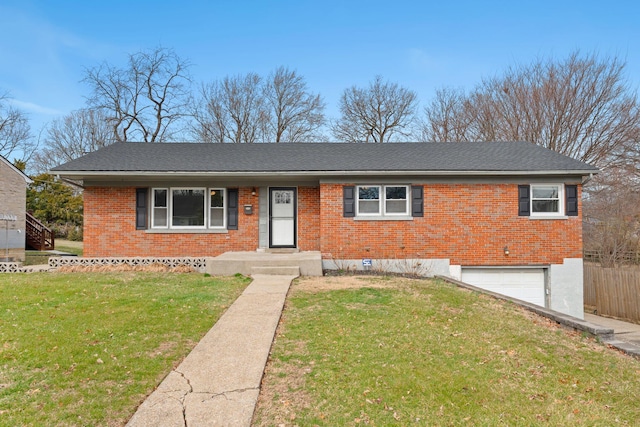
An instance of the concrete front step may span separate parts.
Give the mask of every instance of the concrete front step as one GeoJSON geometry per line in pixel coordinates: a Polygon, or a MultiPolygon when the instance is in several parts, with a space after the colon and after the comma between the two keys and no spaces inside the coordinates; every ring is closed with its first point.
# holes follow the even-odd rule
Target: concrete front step
{"type": "Polygon", "coordinates": [[[296,276],[296,277],[300,275],[300,267],[296,266],[256,266],[252,268],[252,275],[258,274],[269,275],[277,275],[296,276]]]}
{"type": "MultiPolygon", "coordinates": [[[[245,275],[260,274],[289,274],[307,276],[323,276],[321,253],[318,251],[304,251],[306,252],[289,253],[243,252],[227,252],[216,257],[207,259],[205,271],[209,274],[214,275],[229,276],[238,273],[245,275]],[[293,267],[299,268],[295,273],[256,273],[253,268],[261,268],[263,267],[275,268],[284,267],[288,268],[293,267]]],[[[275,271],[272,268],[265,271],[275,271]]]]}

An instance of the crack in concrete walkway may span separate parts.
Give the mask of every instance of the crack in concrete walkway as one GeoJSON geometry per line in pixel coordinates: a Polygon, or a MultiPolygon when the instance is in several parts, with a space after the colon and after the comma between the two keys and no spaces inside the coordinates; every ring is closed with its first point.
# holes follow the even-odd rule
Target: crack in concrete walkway
{"type": "Polygon", "coordinates": [[[295,276],[254,275],[253,281],[177,368],[170,372],[160,385],[140,406],[128,423],[128,427],[162,426],[167,427],[232,426],[250,426],[251,421],[259,393],[262,376],[289,287],[295,276]]]}

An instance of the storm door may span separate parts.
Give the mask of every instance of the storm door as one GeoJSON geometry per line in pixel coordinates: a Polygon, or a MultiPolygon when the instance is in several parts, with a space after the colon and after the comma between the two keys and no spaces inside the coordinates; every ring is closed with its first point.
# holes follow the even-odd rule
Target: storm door
{"type": "Polygon", "coordinates": [[[269,238],[270,242],[269,246],[273,248],[296,248],[296,230],[297,226],[296,215],[297,208],[296,191],[296,187],[272,187],[269,190],[270,203],[269,201],[269,238]]]}

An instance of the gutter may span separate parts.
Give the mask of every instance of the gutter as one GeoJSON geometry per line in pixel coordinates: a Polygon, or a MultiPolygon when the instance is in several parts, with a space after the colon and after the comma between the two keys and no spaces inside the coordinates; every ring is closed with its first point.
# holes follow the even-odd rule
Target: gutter
{"type": "Polygon", "coordinates": [[[192,172],[188,171],[55,171],[57,176],[76,177],[147,177],[156,176],[191,177],[285,177],[293,176],[312,177],[337,177],[370,175],[387,176],[515,176],[568,175],[591,176],[598,171],[572,170],[513,171],[457,171],[453,170],[439,171],[397,171],[363,170],[361,171],[262,171],[258,172],[250,171],[196,171],[192,172]]]}

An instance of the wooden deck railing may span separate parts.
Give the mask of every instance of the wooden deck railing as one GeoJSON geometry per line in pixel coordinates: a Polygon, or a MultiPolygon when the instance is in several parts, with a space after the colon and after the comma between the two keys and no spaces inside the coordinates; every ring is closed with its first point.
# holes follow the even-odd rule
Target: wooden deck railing
{"type": "Polygon", "coordinates": [[[45,250],[51,250],[55,249],[55,241],[54,232],[43,224],[33,216],[27,212],[26,215],[26,246],[31,249],[40,251],[45,250]]]}

